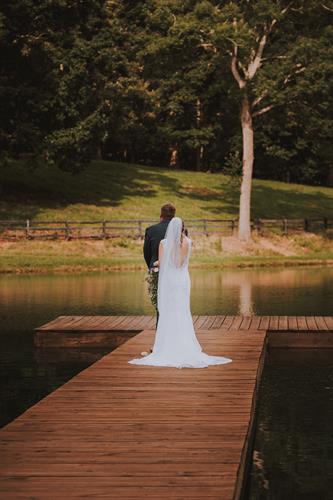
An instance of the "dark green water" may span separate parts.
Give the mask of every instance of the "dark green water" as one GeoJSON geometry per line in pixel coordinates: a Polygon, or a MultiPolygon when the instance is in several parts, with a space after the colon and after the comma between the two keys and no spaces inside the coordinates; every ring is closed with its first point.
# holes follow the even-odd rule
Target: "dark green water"
{"type": "Polygon", "coordinates": [[[268,353],[264,367],[257,414],[257,428],[254,449],[249,500],[333,500],[333,349],[322,350],[318,349],[271,349],[268,353]]]}
{"type": "MultiPolygon", "coordinates": [[[[145,290],[144,272],[111,272],[79,275],[0,275],[0,425],[7,423],[110,350],[92,349],[35,349],[32,334],[34,328],[61,315],[154,314],[145,290]]],[[[264,462],[264,474],[254,469],[252,485],[251,499],[288,500],[322,500],[331,499],[324,490],[324,476],[328,477],[327,453],[332,457],[332,392],[324,388],[333,386],[332,378],[326,383],[333,353],[324,353],[320,359],[314,350],[313,358],[303,361],[298,352],[290,350],[291,356],[286,363],[266,363],[263,388],[262,407],[256,447],[259,454],[258,463],[264,462]],[[300,488],[303,475],[309,484],[308,474],[313,474],[313,490],[300,488]],[[308,472],[308,457],[305,453],[319,457],[308,472]],[[305,407],[297,402],[296,396],[308,406],[308,414],[298,409],[305,407]],[[320,379],[325,385],[319,390],[320,379]],[[310,427],[313,420],[318,427],[310,427]],[[308,491],[317,491],[313,497],[308,491]],[[327,402],[325,398],[330,398],[330,408],[327,402]],[[321,485],[323,493],[317,494],[321,485]],[[324,399],[319,401],[320,393],[324,399]]],[[[193,314],[332,315],[333,293],[333,268],[282,268],[278,269],[236,270],[196,270],[191,272],[192,284],[191,306],[193,314]]]]}

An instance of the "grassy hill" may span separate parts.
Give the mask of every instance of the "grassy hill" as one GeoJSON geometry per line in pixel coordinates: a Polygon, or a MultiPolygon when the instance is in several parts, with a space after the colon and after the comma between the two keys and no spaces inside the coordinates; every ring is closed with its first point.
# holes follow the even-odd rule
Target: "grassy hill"
{"type": "MultiPolygon", "coordinates": [[[[177,207],[177,214],[186,218],[229,218],[238,215],[239,189],[229,177],[219,174],[203,173],[155,168],[146,166],[102,161],[94,161],[84,171],[76,176],[47,165],[41,166],[34,170],[29,170],[18,162],[0,170],[1,182],[0,219],[22,219],[26,218],[44,220],[66,219],[89,220],[143,218],[158,218],[160,205],[166,201],[173,201],[177,207]]],[[[333,189],[284,183],[265,180],[254,180],[252,203],[252,217],[273,218],[300,218],[333,217],[333,189]]]]}

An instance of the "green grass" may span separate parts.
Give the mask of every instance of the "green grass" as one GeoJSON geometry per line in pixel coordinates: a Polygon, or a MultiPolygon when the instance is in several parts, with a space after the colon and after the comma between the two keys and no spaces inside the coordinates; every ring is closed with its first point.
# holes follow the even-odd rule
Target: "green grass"
{"type": "MultiPolygon", "coordinates": [[[[142,240],[128,240],[128,244],[119,246],[115,240],[107,241],[81,241],[74,240],[69,242],[63,241],[25,241],[0,243],[0,273],[71,272],[104,271],[115,269],[145,269],[145,264],[142,257],[142,240]]],[[[210,268],[239,267],[310,265],[333,265],[333,249],[330,241],[321,246],[320,243],[327,241],[315,236],[316,244],[311,250],[303,247],[303,252],[290,256],[281,255],[269,250],[264,250],[256,246],[247,255],[227,254],[217,250],[214,244],[214,238],[203,238],[195,240],[195,247],[191,261],[191,267],[210,268]]]]}
{"type": "MultiPolygon", "coordinates": [[[[142,259],[139,255],[131,256],[90,257],[79,255],[74,256],[70,255],[61,256],[53,255],[39,255],[20,254],[7,254],[2,256],[0,262],[0,273],[25,273],[80,272],[88,272],[130,269],[147,269],[142,259]]],[[[277,256],[234,256],[221,258],[217,256],[204,257],[204,256],[194,258],[191,263],[191,268],[203,268],[207,269],[212,268],[257,267],[264,267],[312,265],[333,265],[333,257],[332,253],[323,253],[304,256],[295,256],[291,257],[277,256]]]]}
{"type": "MultiPolygon", "coordinates": [[[[0,167],[1,184],[0,219],[23,219],[27,218],[41,220],[93,220],[139,218],[158,218],[160,205],[167,201],[173,201],[177,208],[177,214],[186,218],[223,218],[238,217],[239,190],[227,177],[220,174],[200,173],[178,170],[162,169],[138,165],[101,161],[94,161],[82,172],[75,176],[48,165],[40,166],[32,171],[19,162],[13,163],[6,167],[0,167]]],[[[333,217],[333,188],[328,188],[299,185],[265,180],[254,180],[252,200],[252,216],[264,218],[312,218],[333,217]]]]}
{"type": "MultiPolygon", "coordinates": [[[[200,173],[102,161],[95,161],[81,173],[75,176],[48,165],[40,166],[34,170],[29,170],[20,162],[14,162],[6,168],[1,167],[0,219],[75,220],[131,219],[158,219],[160,206],[167,201],[173,201],[177,208],[177,214],[186,218],[229,218],[238,216],[239,189],[229,178],[220,174],[200,173]]],[[[0,272],[77,272],[126,268],[145,268],[142,256],[142,241],[123,238],[106,241],[89,241],[74,240],[70,242],[34,241],[0,242],[0,272]]],[[[197,241],[198,249],[191,262],[193,267],[228,267],[318,264],[333,264],[332,240],[304,234],[294,238],[293,246],[295,255],[288,257],[261,248],[259,243],[244,256],[236,244],[235,253],[229,256],[224,250],[224,240],[203,237],[197,241]]],[[[333,189],[259,180],[254,180],[252,203],[252,216],[264,218],[333,218],[333,189]]],[[[281,241],[273,237],[272,241],[281,245],[281,241]]],[[[288,249],[291,241],[282,242],[288,249]]]]}

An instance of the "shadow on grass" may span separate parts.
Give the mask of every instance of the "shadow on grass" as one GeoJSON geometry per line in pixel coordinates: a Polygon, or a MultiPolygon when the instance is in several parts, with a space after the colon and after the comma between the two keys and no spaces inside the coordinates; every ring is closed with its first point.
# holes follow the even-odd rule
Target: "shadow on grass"
{"type": "MultiPolygon", "coordinates": [[[[31,171],[18,163],[13,164],[7,171],[3,172],[1,186],[0,219],[9,219],[32,218],[37,216],[40,210],[47,208],[60,209],[64,208],[70,204],[91,204],[97,207],[116,207],[126,198],[138,197],[144,199],[158,197],[161,186],[163,190],[178,193],[181,186],[177,178],[167,175],[162,171],[145,166],[105,162],[101,161],[91,163],[86,169],[77,175],[73,175],[48,166],[31,171]]],[[[137,216],[134,212],[133,217],[137,216]]]]}
{"type": "MultiPolygon", "coordinates": [[[[118,207],[126,200],[133,205],[133,218],[143,216],[137,211],[140,205],[147,207],[151,202],[158,204],[163,200],[164,196],[181,199],[182,205],[194,206],[201,209],[207,218],[217,218],[222,216],[238,217],[239,186],[218,174],[214,174],[214,181],[212,186],[212,174],[207,174],[207,182],[205,177],[197,177],[193,187],[189,185],[196,174],[192,172],[174,171],[138,165],[101,161],[94,161],[79,174],[73,175],[48,165],[41,166],[32,171],[19,162],[13,163],[5,169],[0,170],[1,177],[0,192],[0,219],[15,219],[34,218],[44,209],[62,209],[74,204],[90,205],[98,207],[118,207]]],[[[252,218],[333,218],[333,189],[331,197],[328,189],[290,185],[269,181],[254,180],[252,196],[252,218]]]]}
{"type": "MultiPolygon", "coordinates": [[[[331,196],[319,190],[315,187],[309,187],[312,191],[303,192],[292,187],[279,188],[278,186],[271,187],[267,185],[258,184],[254,181],[252,191],[251,211],[252,218],[306,218],[333,219],[333,190],[331,196]]],[[[238,216],[239,192],[239,188],[231,184],[224,183],[220,194],[219,205],[206,207],[202,205],[202,210],[206,209],[208,214],[216,217],[221,214],[221,203],[223,203],[223,212],[228,214],[233,217],[238,216]]],[[[199,195],[196,193],[188,193],[188,197],[198,202],[207,200],[207,197],[199,195]]]]}

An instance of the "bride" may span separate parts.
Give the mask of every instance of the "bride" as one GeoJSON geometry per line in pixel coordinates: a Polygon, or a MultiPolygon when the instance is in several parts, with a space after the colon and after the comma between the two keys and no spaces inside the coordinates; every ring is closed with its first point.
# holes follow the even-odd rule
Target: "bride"
{"type": "Polygon", "coordinates": [[[152,353],[142,358],[130,360],[130,364],[157,366],[203,368],[208,366],[228,363],[233,361],[229,358],[220,356],[211,356],[203,352],[195,333],[190,308],[190,278],[188,270],[188,266],[191,248],[191,240],[185,236],[183,221],[178,217],[174,217],[169,223],[165,237],[161,242],[159,248],[159,254],[158,303],[159,319],[152,353]]]}

